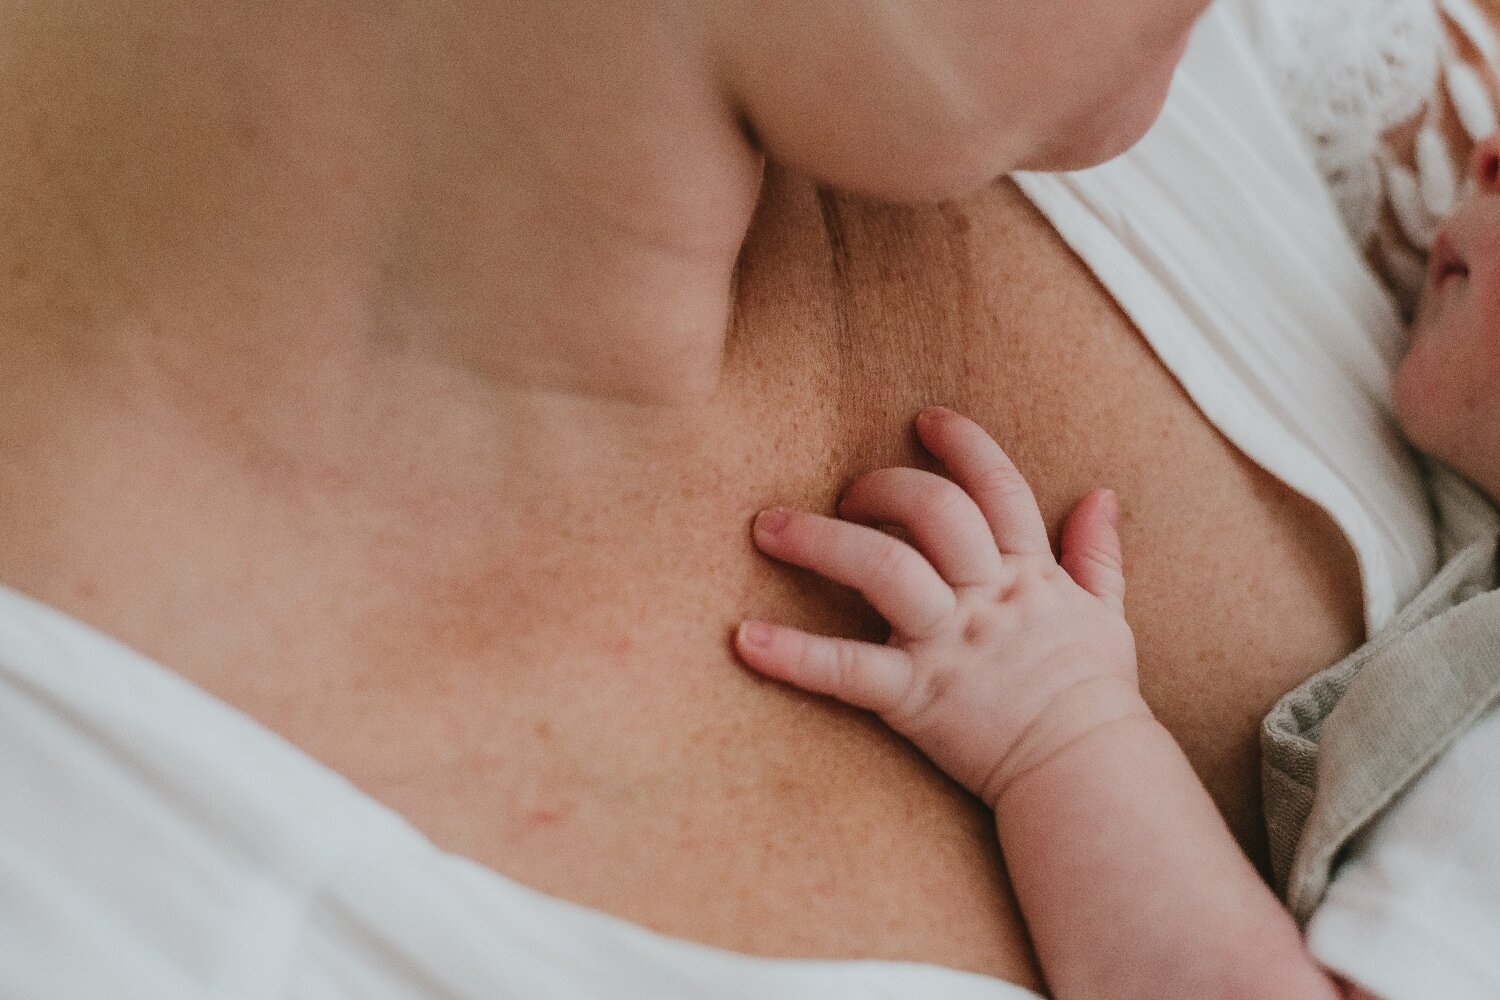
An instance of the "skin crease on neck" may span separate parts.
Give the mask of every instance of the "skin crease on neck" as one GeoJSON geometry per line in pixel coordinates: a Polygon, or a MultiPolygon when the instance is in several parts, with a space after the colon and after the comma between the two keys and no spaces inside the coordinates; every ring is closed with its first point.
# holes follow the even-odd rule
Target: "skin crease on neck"
{"type": "MultiPolygon", "coordinates": [[[[530,4],[498,35],[485,7],[455,6],[436,31],[430,5],[351,12],[331,3],[286,21],[250,5],[3,7],[4,150],[0,150],[0,331],[9,363],[0,368],[0,580],[101,628],[263,722],[409,819],[439,844],[534,885],[673,933],[764,955],[914,958],[1036,983],[985,815],[872,720],[762,684],[736,668],[726,641],[736,620],[758,614],[830,631],[878,631],[859,602],[765,563],[749,546],[750,517],[773,502],[825,508],[851,476],[886,461],[914,462],[907,421],[925,403],[994,407],[990,366],[1014,363],[971,346],[994,289],[912,283],[907,311],[840,308],[820,282],[903,285],[902,262],[1018,246],[1009,296],[1077,313],[1079,331],[1123,323],[1093,285],[1048,298],[1026,260],[1068,261],[1064,250],[1007,187],[962,205],[899,213],[825,194],[760,162],[688,42],[649,15],[596,23],[530,4]],[[990,210],[1022,222],[984,225],[990,210]]],[[[1195,758],[1253,841],[1246,745],[1268,700],[1357,640],[1358,605],[1348,603],[1350,557],[1332,529],[1226,447],[1135,340],[1106,363],[1122,387],[1086,400],[1176,456],[1211,455],[1227,486],[1204,485],[1205,510],[1223,510],[1247,552],[1284,562],[1219,568],[1272,607],[1259,618],[1336,622],[1326,630],[1285,626],[1285,658],[1249,646],[1255,677],[1194,676],[1230,706],[1219,714],[1163,683],[1153,705],[1213,750],[1195,758]],[[1338,552],[1301,591],[1272,568],[1315,565],[1306,552],[1338,552]]],[[[1037,484],[1049,515],[1096,483],[1093,444],[1070,425],[1052,440],[1072,451],[1073,478],[1037,484]]],[[[1009,345],[1044,372],[1055,349],[1087,361],[1097,341],[1057,333],[1009,345]]],[[[1189,512],[1168,526],[1188,557],[1212,548],[1220,526],[1189,512]]],[[[1001,428],[1022,439],[1028,411],[1076,410],[1047,379],[1001,428]]],[[[1144,481],[1126,499],[1176,509],[1177,487],[1144,481]]],[[[1145,608],[1180,579],[1141,573],[1145,608]]],[[[1162,605],[1180,640],[1202,643],[1176,606],[1162,605]]],[[[1017,444],[1023,469],[1049,454],[1017,444]]]]}
{"type": "MultiPolygon", "coordinates": [[[[334,664],[402,671],[451,647],[472,653],[521,628],[542,586],[576,594],[603,636],[622,631],[593,583],[615,548],[635,548],[663,471],[641,456],[674,455],[694,436],[693,408],[717,382],[735,256],[753,205],[761,165],[737,133],[700,136],[690,147],[722,158],[695,171],[627,169],[644,156],[681,156],[659,138],[668,127],[733,128],[681,96],[709,90],[674,79],[674,52],[648,18],[628,25],[653,74],[622,86],[621,33],[570,26],[574,51],[598,56],[597,88],[609,80],[639,105],[604,122],[587,120],[597,102],[562,96],[580,74],[526,54],[523,33],[561,31],[554,23],[514,23],[517,52],[489,51],[495,26],[453,23],[413,44],[400,19],[343,11],[276,19],[242,6],[199,10],[191,19],[136,5],[9,13],[4,34],[20,57],[6,62],[10,145],[4,169],[7,364],[3,378],[5,581],[86,618],[219,692],[294,706],[308,687],[342,684],[334,664]],[[482,585],[501,610],[485,624],[459,624],[482,585]],[[498,97],[528,87],[557,95],[506,115],[498,97]],[[575,147],[546,141],[552,130],[580,139],[575,147]],[[530,559],[534,580],[506,572],[530,559]]],[[[568,645],[582,622],[574,617],[514,656],[597,655],[568,645]]]]}
{"type": "MultiPolygon", "coordinates": [[[[254,676],[222,652],[242,643],[278,650],[257,631],[296,636],[311,662],[407,660],[395,651],[452,620],[441,599],[418,611],[404,566],[479,562],[473,539],[505,539],[540,510],[561,527],[540,547],[562,586],[590,574],[568,569],[567,538],[603,551],[619,504],[577,489],[580,472],[603,484],[639,479],[641,454],[667,453],[692,430],[678,404],[705,398],[717,380],[735,256],[752,208],[761,165],[737,134],[705,135],[692,149],[722,152],[697,187],[663,181],[676,170],[628,171],[633,159],[675,155],[658,139],[667,122],[732,127],[676,95],[707,90],[672,78],[670,47],[642,22],[638,50],[663,52],[652,77],[619,88],[641,105],[607,121],[587,121],[593,101],[516,102],[526,111],[505,117],[489,95],[580,86],[569,69],[511,52],[473,52],[495,35],[458,22],[423,49],[378,16],[314,13],[283,21],[234,6],[171,21],[140,5],[117,19],[100,7],[35,18],[12,11],[6,37],[26,58],[9,63],[11,149],[5,167],[7,352],[4,394],[10,524],[28,526],[7,555],[7,577],[66,606],[69,585],[98,595],[94,616],[171,663],[216,660],[235,676],[254,676]],[[193,620],[233,622],[239,642],[183,650],[193,620]],[[123,580],[153,581],[126,609],[103,611],[123,580]],[[587,139],[575,149],[545,141],[551,130],[587,139]],[[339,647],[311,650],[319,634],[339,647]]],[[[576,50],[599,54],[601,80],[631,71],[617,56],[620,37],[574,26],[576,50]]]]}

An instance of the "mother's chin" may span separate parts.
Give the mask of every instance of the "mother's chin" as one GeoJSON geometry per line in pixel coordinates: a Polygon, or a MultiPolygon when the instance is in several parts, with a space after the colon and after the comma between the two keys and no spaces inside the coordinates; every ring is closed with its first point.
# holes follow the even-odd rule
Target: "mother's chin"
{"type": "Polygon", "coordinates": [[[1185,31],[1180,40],[1165,58],[1134,79],[1130,85],[1087,108],[1071,123],[1055,131],[1052,144],[1038,142],[1039,153],[1022,164],[1023,169],[1038,171],[1066,171],[1086,169],[1106,162],[1124,153],[1141,140],[1155,124],[1165,106],[1176,71],[1191,36],[1185,31]]]}
{"type": "Polygon", "coordinates": [[[706,34],[715,72],[737,115],[770,159],[832,186],[892,201],[936,201],[967,195],[1015,169],[1056,170],[1091,166],[1118,155],[1142,137],[1158,115],[1194,25],[1209,0],[1072,0],[997,4],[990,0],[893,0],[879,5],[833,0],[814,5],[789,0],[725,1],[709,13],[706,34]]]}

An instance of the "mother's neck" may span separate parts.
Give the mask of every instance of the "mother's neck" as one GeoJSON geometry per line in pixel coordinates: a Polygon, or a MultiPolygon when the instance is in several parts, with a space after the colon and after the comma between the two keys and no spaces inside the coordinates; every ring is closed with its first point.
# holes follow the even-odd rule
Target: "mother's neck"
{"type": "Polygon", "coordinates": [[[254,338],[283,358],[303,347],[395,345],[506,387],[565,391],[644,403],[701,396],[715,381],[729,308],[733,264],[757,194],[760,162],[739,130],[690,27],[664,13],[672,4],[298,5],[252,3],[201,7],[104,1],[113,11],[63,4],[7,27],[5,134],[26,137],[0,168],[8,212],[0,249],[14,278],[7,295],[31,328],[55,319],[79,338],[129,351],[148,325],[159,349],[224,357],[254,338]]]}
{"type": "Polygon", "coordinates": [[[0,152],[0,443],[0,579],[81,615],[171,663],[248,664],[270,644],[327,663],[373,658],[346,641],[387,642],[394,662],[425,636],[451,636],[455,595],[467,594],[488,635],[517,635],[538,622],[500,622],[495,607],[524,612],[534,572],[553,572],[557,588],[601,586],[585,578],[650,547],[628,503],[650,504],[665,472],[640,458],[676,454],[719,376],[736,254],[756,197],[760,165],[716,93],[690,34],[642,4],[174,4],[107,0],[92,4],[0,4],[1,135],[22,137],[0,152]]]}

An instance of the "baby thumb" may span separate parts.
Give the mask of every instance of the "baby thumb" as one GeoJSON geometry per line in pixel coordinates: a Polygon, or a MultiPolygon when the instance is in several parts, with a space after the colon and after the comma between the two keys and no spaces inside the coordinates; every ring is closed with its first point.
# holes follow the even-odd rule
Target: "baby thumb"
{"type": "Polygon", "coordinates": [[[1117,530],[1119,500],[1110,490],[1096,490],[1080,501],[1069,516],[1063,528],[1060,565],[1083,588],[1123,615],[1125,587],[1121,546],[1117,530]]]}

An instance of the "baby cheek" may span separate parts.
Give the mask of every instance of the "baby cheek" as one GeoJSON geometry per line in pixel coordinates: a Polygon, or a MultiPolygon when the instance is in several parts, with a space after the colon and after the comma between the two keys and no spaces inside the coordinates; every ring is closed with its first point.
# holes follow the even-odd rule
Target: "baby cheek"
{"type": "Polygon", "coordinates": [[[1463,401],[1454,397],[1458,387],[1452,373],[1444,369],[1442,353],[1435,349],[1432,340],[1419,340],[1401,361],[1394,376],[1392,400],[1396,419],[1407,438],[1421,450],[1445,459],[1450,458],[1455,442],[1448,439],[1455,424],[1461,422],[1453,419],[1457,411],[1463,408],[1463,401]]]}
{"type": "Polygon", "coordinates": [[[1460,472],[1471,471],[1477,448],[1486,452],[1500,429],[1500,322],[1483,331],[1468,327],[1459,338],[1453,330],[1431,331],[1418,338],[1395,372],[1392,400],[1396,418],[1406,436],[1420,449],[1458,468],[1460,472]]]}

